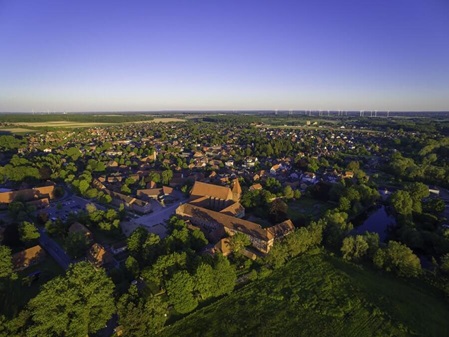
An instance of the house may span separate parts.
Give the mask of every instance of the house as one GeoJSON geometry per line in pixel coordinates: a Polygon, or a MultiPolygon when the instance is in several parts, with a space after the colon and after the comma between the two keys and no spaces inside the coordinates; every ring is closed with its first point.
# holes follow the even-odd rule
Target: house
{"type": "Polygon", "coordinates": [[[12,262],[14,271],[19,271],[27,268],[42,261],[45,257],[45,252],[40,245],[37,245],[17,253],[12,256],[12,262]]]}
{"type": "Polygon", "coordinates": [[[251,187],[250,185],[249,191],[262,190],[263,188],[261,184],[259,183],[255,184],[254,183],[251,187]]]}
{"type": "Polygon", "coordinates": [[[96,243],[92,245],[87,254],[87,259],[93,266],[97,267],[101,267],[112,262],[112,257],[108,251],[101,245],[97,243],[96,243]]]}
{"type": "Polygon", "coordinates": [[[103,191],[112,198],[112,205],[119,206],[123,204],[126,209],[134,211],[142,214],[146,214],[152,212],[152,207],[150,203],[136,198],[106,189],[103,191]]]}
{"type": "Polygon", "coordinates": [[[84,225],[78,222],[74,222],[69,228],[68,230],[69,234],[72,233],[82,233],[86,238],[91,245],[93,242],[93,236],[92,232],[87,229],[84,225]]]}
{"type": "Polygon", "coordinates": [[[222,255],[227,256],[232,253],[232,251],[229,238],[223,238],[216,243],[214,247],[214,251],[217,252],[221,253],[222,255]]]}
{"type": "Polygon", "coordinates": [[[160,199],[165,196],[170,196],[174,193],[174,189],[172,187],[164,186],[161,188],[155,188],[147,189],[137,190],[137,196],[143,199],[150,200],[150,199],[154,199],[155,200],[160,199]]]}
{"type": "Polygon", "coordinates": [[[258,162],[258,158],[256,157],[249,157],[245,159],[245,164],[242,166],[249,168],[255,167],[256,163],[258,162]]]}
{"type": "Polygon", "coordinates": [[[228,160],[225,162],[225,166],[228,167],[233,167],[234,165],[234,160],[228,160]]]}
{"type": "Polygon", "coordinates": [[[268,253],[273,243],[273,237],[266,229],[262,229],[261,226],[255,223],[201,207],[190,204],[182,204],[176,210],[176,214],[186,219],[188,219],[194,224],[198,226],[202,229],[209,241],[214,241],[214,237],[210,237],[209,234],[217,235],[219,232],[222,238],[226,233],[231,236],[238,232],[245,234],[249,237],[252,245],[263,253],[268,253]]]}
{"type": "Polygon", "coordinates": [[[354,177],[354,173],[351,171],[344,171],[341,176],[341,178],[346,179],[352,179],[354,177]]]}
{"type": "Polygon", "coordinates": [[[310,183],[312,184],[316,182],[316,177],[315,173],[309,172],[305,172],[302,177],[302,181],[306,183],[310,183]]]}
{"type": "Polygon", "coordinates": [[[55,185],[46,186],[33,188],[29,189],[25,189],[14,191],[0,192],[0,206],[6,207],[10,203],[14,201],[19,200],[25,202],[34,201],[42,199],[54,199],[55,195],[55,188],[55,185]]]}

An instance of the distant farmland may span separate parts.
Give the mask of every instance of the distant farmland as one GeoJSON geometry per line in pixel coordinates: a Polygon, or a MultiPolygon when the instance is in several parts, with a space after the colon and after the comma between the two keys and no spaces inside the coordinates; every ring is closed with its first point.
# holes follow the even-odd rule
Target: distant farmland
{"type": "Polygon", "coordinates": [[[103,115],[81,114],[59,114],[41,115],[19,114],[0,114],[0,123],[6,123],[2,128],[0,125],[0,131],[7,132],[16,133],[33,132],[31,129],[52,128],[77,128],[105,126],[120,124],[156,122],[157,123],[184,122],[185,119],[173,117],[160,117],[154,118],[153,116],[140,114],[132,115],[103,115]]]}

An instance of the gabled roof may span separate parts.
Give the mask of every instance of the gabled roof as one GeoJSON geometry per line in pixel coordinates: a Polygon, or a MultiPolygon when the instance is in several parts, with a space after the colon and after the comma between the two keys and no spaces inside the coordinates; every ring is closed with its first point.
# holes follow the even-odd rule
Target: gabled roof
{"type": "Polygon", "coordinates": [[[191,196],[196,197],[201,197],[206,196],[219,199],[226,200],[230,200],[233,198],[232,191],[227,187],[210,184],[205,183],[196,181],[193,187],[191,192],[191,196]]]}
{"type": "Polygon", "coordinates": [[[180,212],[193,218],[197,218],[207,222],[212,223],[223,226],[233,231],[238,231],[263,241],[268,241],[273,238],[272,234],[265,229],[261,228],[261,226],[255,223],[228,215],[221,213],[209,210],[205,208],[199,207],[189,204],[184,204],[178,207],[180,212]]]}
{"type": "Polygon", "coordinates": [[[82,224],[78,222],[74,222],[68,229],[69,233],[75,233],[79,232],[84,234],[85,236],[90,238],[92,235],[92,233],[82,224]]]}
{"type": "Polygon", "coordinates": [[[45,252],[44,251],[40,245],[37,245],[17,253],[12,256],[12,261],[14,268],[14,270],[20,270],[26,268],[31,265],[39,261],[45,256],[45,252]]]}
{"type": "Polygon", "coordinates": [[[271,227],[268,227],[267,230],[274,238],[281,238],[290,233],[295,229],[294,225],[290,219],[289,219],[282,222],[280,223],[271,227]]]}
{"type": "Polygon", "coordinates": [[[214,248],[219,252],[223,254],[224,256],[228,256],[232,251],[229,238],[223,238],[215,244],[214,248]]]}
{"type": "Polygon", "coordinates": [[[221,210],[220,213],[226,214],[228,215],[235,216],[244,211],[244,207],[238,202],[236,202],[221,210]]]}
{"type": "Polygon", "coordinates": [[[96,243],[92,245],[92,246],[89,250],[88,255],[87,253],[87,258],[93,265],[97,266],[101,266],[106,263],[110,262],[111,258],[109,254],[102,245],[96,243]]]}

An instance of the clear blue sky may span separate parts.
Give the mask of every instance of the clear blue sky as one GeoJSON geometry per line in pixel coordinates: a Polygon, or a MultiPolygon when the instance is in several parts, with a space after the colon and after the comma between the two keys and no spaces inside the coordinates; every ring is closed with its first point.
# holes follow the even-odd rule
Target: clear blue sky
{"type": "Polygon", "coordinates": [[[0,0],[0,111],[95,111],[191,109],[308,109],[449,110],[449,0],[377,0],[239,1],[197,0],[123,1],[0,0]]]}

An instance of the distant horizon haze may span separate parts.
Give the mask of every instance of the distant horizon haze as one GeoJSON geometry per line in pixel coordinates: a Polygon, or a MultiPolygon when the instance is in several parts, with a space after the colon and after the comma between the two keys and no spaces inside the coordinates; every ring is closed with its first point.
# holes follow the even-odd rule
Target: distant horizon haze
{"type": "Polygon", "coordinates": [[[318,110],[375,111],[449,111],[449,0],[407,0],[280,1],[238,1],[216,2],[201,0],[190,2],[172,0],[162,1],[90,1],[24,0],[20,1],[0,1],[0,112],[36,112],[57,111],[61,112],[190,111],[318,110]]]}

